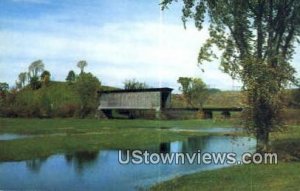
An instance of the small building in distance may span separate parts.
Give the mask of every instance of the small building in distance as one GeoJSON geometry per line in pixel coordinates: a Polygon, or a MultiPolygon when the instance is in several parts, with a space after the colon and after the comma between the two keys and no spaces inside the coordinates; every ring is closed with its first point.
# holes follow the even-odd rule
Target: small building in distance
{"type": "Polygon", "coordinates": [[[112,117],[112,110],[126,111],[149,110],[154,110],[157,114],[158,118],[160,112],[165,109],[170,108],[171,104],[171,93],[173,89],[165,87],[166,88],[151,88],[143,89],[121,90],[98,91],[100,104],[99,105],[98,110],[108,118],[112,117]]]}

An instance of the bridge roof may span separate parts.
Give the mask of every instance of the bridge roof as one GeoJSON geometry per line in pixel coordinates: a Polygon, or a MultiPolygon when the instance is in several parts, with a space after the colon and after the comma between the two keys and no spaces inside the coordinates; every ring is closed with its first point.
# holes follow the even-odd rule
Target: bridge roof
{"type": "Polygon", "coordinates": [[[154,88],[138,89],[126,89],[110,90],[102,91],[98,91],[98,93],[120,93],[135,92],[170,92],[174,89],[166,87],[165,87],[161,88],[154,88]]]}

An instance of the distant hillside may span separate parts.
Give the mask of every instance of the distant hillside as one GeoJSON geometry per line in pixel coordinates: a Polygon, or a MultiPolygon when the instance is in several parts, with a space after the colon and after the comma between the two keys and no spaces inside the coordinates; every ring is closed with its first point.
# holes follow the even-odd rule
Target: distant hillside
{"type": "MultiPolygon", "coordinates": [[[[75,88],[74,84],[68,84],[67,82],[51,81],[48,86],[40,88],[36,90],[32,90],[30,86],[28,86],[15,93],[11,97],[11,101],[14,103],[9,106],[1,109],[2,115],[9,116],[32,117],[67,117],[71,117],[75,116],[80,107],[80,101],[78,93],[75,88]]],[[[118,88],[107,86],[101,86],[100,90],[109,90],[116,89],[118,88]]]]}
{"type": "MultiPolygon", "coordinates": [[[[241,92],[239,91],[216,91],[214,92],[210,92],[208,98],[204,104],[204,107],[242,107],[243,96],[241,92]]],[[[290,108],[300,108],[300,89],[289,89],[287,90],[286,90],[284,95],[285,105],[290,108]]],[[[173,94],[172,97],[172,107],[186,107],[183,97],[181,94],[173,94]]]]}
{"type": "MultiPolygon", "coordinates": [[[[209,93],[209,97],[208,98],[204,104],[204,107],[240,107],[242,103],[242,96],[240,92],[238,91],[213,91],[209,93]]],[[[186,107],[182,94],[173,94],[172,97],[172,101],[171,103],[172,107],[177,108],[182,107],[186,107]]]]}
{"type": "Polygon", "coordinates": [[[205,103],[204,106],[207,107],[241,107],[242,105],[242,95],[240,91],[221,91],[210,95],[208,99],[205,103]]]}
{"type": "Polygon", "coordinates": [[[109,86],[101,86],[101,90],[104,91],[116,90],[120,89],[120,88],[109,86]]]}

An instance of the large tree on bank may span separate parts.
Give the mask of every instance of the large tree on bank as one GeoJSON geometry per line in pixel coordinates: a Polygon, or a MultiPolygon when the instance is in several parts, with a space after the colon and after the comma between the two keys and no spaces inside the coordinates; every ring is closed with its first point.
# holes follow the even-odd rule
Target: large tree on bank
{"type": "MultiPolygon", "coordinates": [[[[207,20],[209,24],[209,32],[210,36],[200,50],[198,60],[199,64],[217,57],[211,48],[216,47],[222,52],[220,60],[220,64],[223,71],[229,74],[235,79],[239,79],[243,84],[243,89],[247,96],[246,115],[245,125],[257,135],[257,151],[267,151],[269,142],[269,133],[275,130],[282,128],[282,122],[280,119],[280,114],[282,107],[281,97],[283,89],[291,82],[296,84],[295,73],[295,69],[290,65],[294,51],[296,43],[299,43],[300,25],[300,0],[183,0],[182,18],[184,25],[188,19],[194,20],[196,26],[200,31],[207,20]]],[[[162,9],[164,9],[174,0],[162,0],[162,9]]]]}

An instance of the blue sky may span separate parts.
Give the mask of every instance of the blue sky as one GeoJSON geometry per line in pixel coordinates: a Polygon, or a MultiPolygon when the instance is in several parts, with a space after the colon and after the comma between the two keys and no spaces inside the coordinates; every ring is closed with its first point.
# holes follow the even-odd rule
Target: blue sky
{"type": "MultiPolygon", "coordinates": [[[[162,13],[159,6],[159,0],[38,0],[0,0],[0,82],[7,82],[13,87],[18,74],[27,70],[30,63],[41,58],[45,64],[45,68],[50,71],[54,80],[64,80],[69,70],[79,73],[76,63],[80,60],[85,60],[89,63],[86,72],[91,72],[99,78],[104,85],[108,85],[122,87],[124,80],[133,78],[147,83],[154,87],[162,87],[166,86],[178,89],[177,79],[181,76],[199,77],[212,87],[224,89],[232,89],[232,85],[238,85],[238,82],[233,82],[229,76],[221,72],[218,67],[218,61],[203,65],[204,73],[197,66],[197,55],[200,47],[208,35],[206,27],[200,32],[195,29],[192,24],[184,31],[181,19],[181,7],[179,3],[171,5],[169,10],[162,13]]],[[[299,64],[300,60],[299,47],[294,60],[294,66],[300,71],[299,64]]]]}

